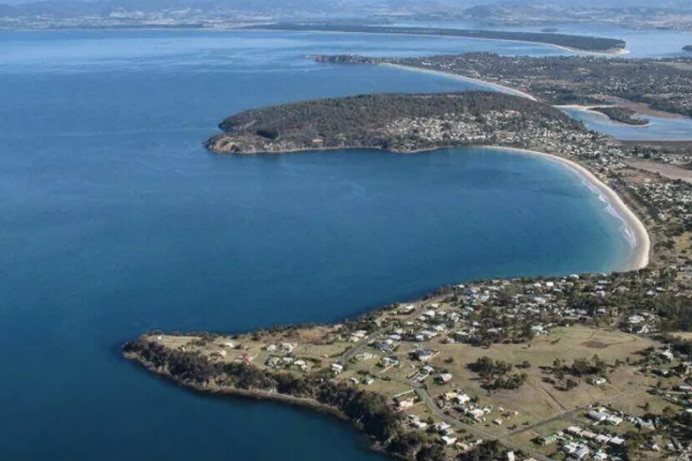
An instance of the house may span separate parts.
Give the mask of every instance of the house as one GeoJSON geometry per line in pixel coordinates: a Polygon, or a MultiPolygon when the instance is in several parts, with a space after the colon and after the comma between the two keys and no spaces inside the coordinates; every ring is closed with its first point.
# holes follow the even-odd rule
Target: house
{"type": "Polygon", "coordinates": [[[448,423],[444,422],[440,422],[435,425],[435,429],[439,432],[442,433],[450,429],[451,427],[452,426],[448,423]]]}
{"type": "Polygon", "coordinates": [[[530,331],[532,336],[537,336],[546,334],[546,332],[545,328],[541,325],[533,325],[535,326],[531,326],[530,331]]]}
{"type": "Polygon", "coordinates": [[[587,417],[592,420],[598,422],[602,422],[606,420],[608,416],[607,414],[602,413],[598,411],[592,411],[588,413],[587,417]]]}
{"type": "Polygon", "coordinates": [[[593,456],[594,460],[599,461],[605,461],[610,458],[609,457],[606,453],[602,451],[597,451],[593,456]]]}
{"type": "Polygon", "coordinates": [[[580,427],[576,426],[571,426],[566,429],[565,428],[565,432],[569,434],[577,437],[581,435],[582,434],[582,430],[580,427]]]}
{"type": "Polygon", "coordinates": [[[641,419],[642,418],[637,418],[636,421],[637,427],[638,427],[643,430],[654,430],[655,428],[653,421],[641,419]]]}
{"type": "Polygon", "coordinates": [[[586,446],[584,445],[580,445],[574,453],[572,453],[572,457],[576,458],[577,459],[583,459],[587,457],[590,453],[590,449],[586,446]]]}
{"type": "Polygon", "coordinates": [[[623,418],[616,415],[607,415],[606,420],[607,423],[611,425],[616,426],[620,425],[624,420],[623,418]]]}
{"type": "Polygon", "coordinates": [[[661,358],[669,362],[672,362],[675,358],[674,354],[673,353],[670,349],[666,349],[660,353],[661,358]]]}
{"type": "Polygon", "coordinates": [[[342,364],[337,363],[333,363],[330,367],[331,370],[336,374],[340,374],[343,370],[344,368],[342,364]]]}
{"type": "Polygon", "coordinates": [[[409,304],[404,306],[398,307],[400,308],[396,311],[401,315],[406,315],[412,313],[415,309],[415,305],[411,304],[409,304]]]}
{"type": "Polygon", "coordinates": [[[608,443],[611,439],[611,437],[607,435],[603,434],[600,434],[596,436],[595,440],[599,443],[603,444],[608,443]]]}
{"type": "Polygon", "coordinates": [[[610,444],[617,446],[621,446],[625,443],[625,439],[622,438],[618,436],[614,436],[610,441],[609,440],[610,444]]]}
{"type": "Polygon", "coordinates": [[[292,343],[282,343],[280,346],[282,352],[287,353],[289,354],[293,352],[297,346],[296,344],[292,343]]]}
{"type": "Polygon", "coordinates": [[[594,440],[597,436],[597,434],[593,432],[586,430],[582,432],[581,437],[588,440],[594,440]]]}
{"type": "Polygon", "coordinates": [[[438,353],[431,350],[423,349],[421,349],[414,352],[414,356],[419,360],[423,362],[426,362],[433,358],[433,357],[438,353]]]}
{"type": "Polygon", "coordinates": [[[604,385],[608,382],[606,378],[604,377],[597,377],[599,378],[595,378],[591,379],[591,384],[599,387],[604,385]]]}
{"type": "Polygon", "coordinates": [[[471,416],[478,421],[481,421],[483,416],[485,415],[485,413],[482,409],[478,408],[473,408],[475,409],[467,409],[465,413],[471,416]]]}
{"type": "Polygon", "coordinates": [[[557,433],[553,433],[553,434],[546,435],[542,437],[541,437],[537,440],[540,445],[545,446],[550,445],[554,443],[559,439],[559,435],[557,433]]]}
{"type": "Polygon", "coordinates": [[[569,442],[565,444],[564,444],[562,448],[563,452],[566,454],[570,455],[576,452],[578,448],[577,444],[573,442],[569,442]]]}
{"type": "Polygon", "coordinates": [[[411,398],[399,399],[397,401],[397,409],[402,410],[413,407],[415,403],[415,398],[413,397],[409,397],[411,398]]]}
{"type": "Polygon", "coordinates": [[[416,428],[421,430],[427,428],[428,424],[428,423],[425,422],[420,420],[413,420],[411,424],[416,428]]]}
{"type": "Polygon", "coordinates": [[[444,373],[440,374],[437,380],[442,384],[446,384],[452,381],[453,377],[451,373],[444,373]]]}
{"type": "Polygon", "coordinates": [[[457,439],[456,437],[446,436],[442,436],[441,439],[444,444],[448,446],[453,445],[455,442],[456,444],[457,439]]]}
{"type": "Polygon", "coordinates": [[[471,399],[468,395],[464,393],[465,394],[460,394],[455,397],[456,401],[459,405],[464,405],[469,402],[471,401],[471,399]]]}
{"type": "Polygon", "coordinates": [[[363,330],[358,330],[352,333],[351,332],[350,341],[353,342],[357,342],[364,339],[367,335],[367,331],[363,330]]]}

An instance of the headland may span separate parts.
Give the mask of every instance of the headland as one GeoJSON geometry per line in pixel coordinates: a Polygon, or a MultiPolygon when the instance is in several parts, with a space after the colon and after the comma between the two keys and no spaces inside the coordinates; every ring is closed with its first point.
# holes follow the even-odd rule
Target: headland
{"type": "Polygon", "coordinates": [[[324,23],[276,23],[263,25],[249,26],[248,29],[276,30],[287,31],[378,34],[413,35],[427,36],[450,37],[481,40],[507,41],[540,44],[558,48],[566,51],[610,55],[619,55],[628,53],[625,41],[617,39],[577,35],[571,35],[555,33],[485,30],[415,27],[401,27],[370,25],[359,25],[324,23]]]}
{"type": "Polygon", "coordinates": [[[688,58],[646,59],[608,59],[590,56],[524,57],[502,56],[492,53],[463,53],[465,54],[402,58],[370,57],[351,55],[326,55],[312,56],[317,62],[336,64],[377,65],[387,64],[414,70],[434,71],[452,77],[461,76],[479,84],[496,85],[496,89],[512,94],[523,95],[556,106],[573,105],[604,108],[600,111],[616,121],[631,124],[641,124],[640,116],[649,114],[661,117],[692,116],[692,67],[688,58]]]}
{"type": "Polygon", "coordinates": [[[236,395],[305,406],[346,419],[369,436],[373,447],[397,458],[412,460],[468,460],[518,457],[546,461],[578,451],[605,459],[647,457],[636,428],[653,428],[652,439],[674,447],[675,440],[692,441],[692,428],[682,399],[671,399],[672,392],[686,393],[691,369],[685,365],[692,342],[670,334],[692,330],[692,270],[687,263],[692,240],[688,227],[692,222],[692,187],[627,165],[644,147],[624,144],[590,131],[555,108],[529,98],[496,93],[472,92],[468,93],[370,95],[309,101],[250,110],[229,117],[219,125],[223,132],[207,140],[206,147],[217,154],[255,154],[337,149],[377,149],[409,154],[446,147],[495,146],[559,162],[586,180],[621,220],[635,250],[624,272],[482,281],[444,287],[417,300],[383,307],[360,317],[332,325],[291,326],[232,335],[147,333],[125,345],[124,356],[152,371],[188,388],[218,395],[236,395]]]}

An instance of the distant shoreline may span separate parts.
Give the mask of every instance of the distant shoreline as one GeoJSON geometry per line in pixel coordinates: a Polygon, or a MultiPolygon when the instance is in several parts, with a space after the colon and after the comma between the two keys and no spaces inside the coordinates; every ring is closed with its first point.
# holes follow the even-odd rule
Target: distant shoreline
{"type": "Polygon", "coordinates": [[[529,99],[533,101],[539,101],[536,97],[526,92],[504,85],[483,80],[478,78],[474,78],[448,72],[431,69],[427,69],[418,67],[392,63],[380,63],[379,65],[392,68],[429,74],[442,76],[449,78],[476,84],[485,87],[494,89],[504,93],[522,97],[529,99]]]}
{"type": "Polygon", "coordinates": [[[645,123],[639,124],[634,124],[622,122],[614,119],[608,116],[607,114],[594,110],[594,108],[602,106],[596,105],[556,105],[552,107],[560,109],[570,109],[585,112],[606,119],[610,122],[617,125],[626,127],[631,128],[644,128],[649,126],[653,123],[650,120],[645,123]]]}
{"type": "Polygon", "coordinates": [[[408,32],[404,30],[400,32],[378,31],[359,31],[321,30],[318,28],[311,29],[307,27],[304,29],[286,29],[267,27],[271,25],[265,24],[264,27],[260,25],[248,27],[241,27],[236,30],[284,31],[282,32],[290,32],[314,33],[380,35],[429,37],[472,40],[487,41],[498,41],[505,42],[522,43],[546,46],[578,54],[584,54],[602,56],[619,56],[629,54],[630,50],[627,48],[614,49],[598,51],[594,50],[580,49],[548,42],[534,41],[526,39],[480,37],[457,35],[450,35],[430,33],[418,33],[408,32]]]}
{"type": "MultiPolygon", "coordinates": [[[[424,68],[402,64],[383,62],[375,65],[384,66],[397,69],[441,76],[448,78],[475,84],[483,87],[490,88],[505,93],[526,98],[533,101],[539,101],[539,99],[527,92],[505,85],[477,78],[469,77],[445,71],[424,68]]],[[[583,111],[602,117],[615,124],[632,128],[645,128],[650,126],[653,122],[649,121],[645,124],[640,124],[636,125],[620,122],[611,118],[607,114],[592,110],[595,105],[581,105],[573,104],[571,105],[552,105],[557,109],[571,109],[583,111]]]]}

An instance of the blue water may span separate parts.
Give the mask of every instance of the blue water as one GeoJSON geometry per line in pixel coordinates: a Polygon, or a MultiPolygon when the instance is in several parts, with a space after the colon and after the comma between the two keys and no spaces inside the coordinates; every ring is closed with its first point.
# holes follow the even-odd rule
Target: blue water
{"type": "MultiPolygon", "coordinates": [[[[560,24],[555,26],[557,33],[566,34],[603,37],[625,40],[627,45],[628,54],[620,57],[631,58],[661,58],[687,56],[690,54],[683,51],[682,47],[692,42],[692,31],[646,29],[642,30],[630,29],[610,24],[560,24]]],[[[404,26],[440,27],[466,29],[504,30],[530,32],[540,32],[548,26],[517,26],[513,27],[495,26],[473,21],[445,21],[423,22],[400,21],[396,25],[404,26]]],[[[470,42],[478,42],[473,40],[461,39],[470,42]]]]}
{"type": "Polygon", "coordinates": [[[0,460],[114,460],[375,460],[344,424],[294,408],[240,400],[221,402],[166,385],[119,358],[118,346],[147,329],[236,331],[297,321],[335,321],[385,303],[410,298],[440,285],[481,277],[602,271],[620,267],[631,250],[616,219],[604,211],[604,204],[572,173],[544,159],[486,150],[450,150],[413,156],[358,151],[236,158],[210,156],[200,145],[224,116],[244,108],[299,99],[380,91],[443,91],[474,87],[450,79],[378,67],[321,66],[298,58],[306,53],[352,51],[409,54],[449,51],[457,41],[395,37],[378,39],[312,34],[303,35],[172,32],[48,32],[40,33],[0,33],[0,347],[0,409],[0,460]]]}
{"type": "Polygon", "coordinates": [[[648,125],[637,126],[620,123],[612,120],[604,114],[586,110],[566,107],[563,111],[574,118],[582,121],[588,128],[614,137],[623,140],[692,140],[692,119],[685,117],[666,118],[647,115],[641,117],[649,121],[648,125]]]}

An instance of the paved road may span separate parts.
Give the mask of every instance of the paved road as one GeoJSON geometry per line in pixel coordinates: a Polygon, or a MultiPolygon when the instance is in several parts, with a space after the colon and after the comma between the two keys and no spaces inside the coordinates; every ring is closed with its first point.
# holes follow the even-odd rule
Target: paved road
{"type": "Polygon", "coordinates": [[[463,429],[485,440],[496,440],[505,446],[512,449],[523,452],[539,461],[553,461],[551,458],[536,452],[531,449],[514,443],[504,437],[498,437],[490,433],[478,428],[460,421],[443,413],[439,407],[435,403],[427,391],[418,385],[415,389],[416,393],[436,417],[459,429],[463,429]]]}
{"type": "MultiPolygon", "coordinates": [[[[549,419],[540,421],[531,425],[523,427],[511,433],[510,436],[514,436],[522,433],[561,419],[570,419],[580,412],[589,409],[589,405],[583,405],[559,414],[549,419]]],[[[640,391],[639,387],[628,391],[619,393],[609,397],[609,398],[600,400],[599,403],[602,406],[613,402],[636,393],[640,391]]]]}

